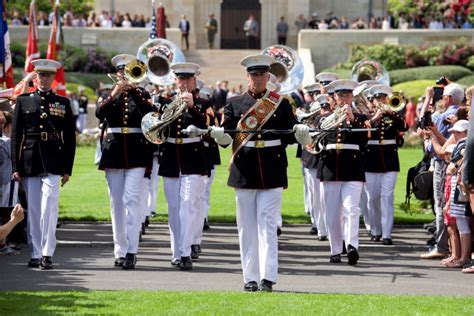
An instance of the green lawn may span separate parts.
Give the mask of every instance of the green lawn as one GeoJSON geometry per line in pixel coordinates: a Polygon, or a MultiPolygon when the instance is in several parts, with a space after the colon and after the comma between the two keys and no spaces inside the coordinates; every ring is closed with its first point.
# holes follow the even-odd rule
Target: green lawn
{"type": "Polygon", "coordinates": [[[402,296],[326,294],[280,293],[189,292],[113,291],[62,292],[3,292],[0,298],[0,315],[80,314],[135,315],[263,315],[269,313],[273,315],[409,315],[474,315],[474,297],[402,296]]]}
{"type": "MultiPolygon", "coordinates": [[[[77,147],[75,164],[71,181],[61,190],[60,201],[60,220],[110,220],[108,195],[104,172],[97,169],[93,162],[95,148],[87,147],[77,147]]],[[[228,174],[228,165],[230,149],[221,149],[222,165],[218,167],[211,191],[211,199],[210,222],[235,222],[235,206],[233,190],[226,185],[228,174]]],[[[309,217],[304,213],[303,196],[303,182],[299,160],[295,158],[296,146],[288,147],[289,166],[288,170],[289,188],[284,191],[282,212],[285,223],[309,223],[309,217]]],[[[400,149],[401,170],[397,183],[395,202],[396,208],[395,223],[425,223],[432,219],[432,214],[418,211],[417,205],[412,205],[413,213],[407,213],[399,209],[399,204],[405,201],[406,170],[417,163],[421,158],[421,149],[400,149]]],[[[160,183],[158,201],[159,220],[166,220],[167,206],[163,193],[161,180],[160,183]]]]}

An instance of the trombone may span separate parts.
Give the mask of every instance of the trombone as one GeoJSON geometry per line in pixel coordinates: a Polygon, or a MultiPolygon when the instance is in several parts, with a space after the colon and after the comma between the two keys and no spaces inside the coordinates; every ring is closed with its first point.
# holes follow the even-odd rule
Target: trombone
{"type": "Polygon", "coordinates": [[[147,78],[148,69],[145,63],[138,59],[134,59],[126,64],[124,68],[124,74],[122,78],[117,75],[107,74],[107,75],[113,82],[116,86],[120,82],[125,82],[129,83],[136,84],[141,82],[147,78]]]}

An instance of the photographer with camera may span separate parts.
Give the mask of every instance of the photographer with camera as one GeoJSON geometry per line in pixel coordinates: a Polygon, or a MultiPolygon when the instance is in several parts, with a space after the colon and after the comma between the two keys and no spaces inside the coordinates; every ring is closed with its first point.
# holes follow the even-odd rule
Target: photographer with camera
{"type": "MultiPolygon", "coordinates": [[[[426,90],[426,97],[422,112],[423,116],[420,121],[419,135],[425,138],[426,150],[433,153],[433,164],[434,168],[433,177],[434,207],[436,218],[436,223],[435,244],[430,252],[419,256],[423,259],[436,259],[443,258],[448,252],[448,239],[447,230],[443,220],[443,207],[445,203],[443,191],[447,164],[443,161],[444,155],[443,146],[451,134],[449,130],[455,120],[455,115],[464,97],[464,90],[460,85],[453,83],[449,83],[444,88],[441,94],[441,110],[439,114],[433,116],[429,107],[430,105],[434,107],[436,100],[434,87],[428,87],[426,90]],[[434,146],[442,147],[435,151],[434,146]]],[[[445,84],[448,83],[447,79],[442,77],[437,83],[445,84]]]]}

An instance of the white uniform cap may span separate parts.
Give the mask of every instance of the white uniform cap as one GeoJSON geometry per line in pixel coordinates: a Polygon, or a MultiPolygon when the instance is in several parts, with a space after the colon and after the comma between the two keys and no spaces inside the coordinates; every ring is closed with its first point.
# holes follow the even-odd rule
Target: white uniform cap
{"type": "Polygon", "coordinates": [[[212,89],[211,88],[207,86],[202,86],[199,91],[199,95],[201,98],[209,100],[211,97],[213,93],[212,89]]]}
{"type": "Polygon", "coordinates": [[[467,120],[459,120],[453,125],[454,126],[447,131],[451,132],[455,131],[459,132],[463,132],[468,130],[469,128],[469,121],[467,120]]]}
{"type": "Polygon", "coordinates": [[[318,83],[313,83],[315,84],[308,85],[304,87],[304,89],[307,93],[314,92],[318,92],[316,91],[320,92],[321,90],[321,85],[318,83]]]}
{"type": "Polygon", "coordinates": [[[339,91],[353,91],[358,85],[358,83],[356,81],[348,79],[341,79],[331,82],[331,85],[336,93],[339,91]]]}
{"type": "Polygon", "coordinates": [[[135,56],[128,54],[120,54],[115,56],[111,59],[111,61],[112,65],[117,69],[124,67],[127,64],[131,61],[137,59],[135,56]]]}
{"type": "Polygon", "coordinates": [[[463,87],[458,84],[454,83],[451,83],[445,87],[443,92],[443,96],[451,96],[453,99],[454,104],[461,104],[464,98],[464,91],[463,87]]]}
{"type": "Polygon", "coordinates": [[[370,94],[375,97],[383,95],[388,96],[392,94],[393,90],[391,87],[383,84],[375,84],[377,85],[373,85],[370,89],[370,94]]]}
{"type": "Polygon", "coordinates": [[[322,73],[318,73],[315,78],[317,82],[321,83],[324,85],[326,85],[331,82],[339,79],[340,77],[337,75],[333,73],[325,72],[320,72],[322,73]]]}
{"type": "Polygon", "coordinates": [[[270,65],[275,62],[274,58],[270,56],[266,55],[251,55],[244,58],[240,61],[240,64],[246,68],[248,73],[261,73],[268,72],[270,68],[270,65]]]}
{"type": "Polygon", "coordinates": [[[191,76],[198,75],[200,74],[199,70],[198,70],[200,66],[198,64],[186,62],[180,62],[171,65],[170,68],[174,73],[176,75],[186,75],[191,76]]]}
{"type": "Polygon", "coordinates": [[[334,85],[333,87],[332,83],[328,83],[330,84],[324,85],[324,87],[325,89],[328,94],[333,94],[334,92],[334,85]]]}
{"type": "Polygon", "coordinates": [[[321,107],[325,107],[324,106],[329,104],[328,95],[324,94],[322,94],[318,95],[315,99],[315,101],[319,103],[321,107]]]}
{"type": "Polygon", "coordinates": [[[33,60],[32,63],[34,65],[36,73],[37,72],[47,72],[54,73],[61,67],[61,63],[55,60],[47,59],[36,59],[38,60],[33,60]]]}

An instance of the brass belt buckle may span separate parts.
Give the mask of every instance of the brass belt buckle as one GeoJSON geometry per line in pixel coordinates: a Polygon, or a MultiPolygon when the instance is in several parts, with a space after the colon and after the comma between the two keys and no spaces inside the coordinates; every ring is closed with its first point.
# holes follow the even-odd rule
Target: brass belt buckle
{"type": "Polygon", "coordinates": [[[263,140],[256,140],[255,143],[255,148],[264,148],[265,146],[265,141],[263,140]]]}
{"type": "Polygon", "coordinates": [[[183,139],[181,138],[176,138],[176,144],[182,144],[183,143],[183,139]]]}
{"type": "Polygon", "coordinates": [[[383,139],[382,138],[379,142],[380,145],[384,145],[385,144],[385,140],[383,139]]]}
{"type": "Polygon", "coordinates": [[[343,149],[343,145],[340,143],[336,143],[335,145],[335,149],[338,150],[339,150],[343,149]]]}
{"type": "Polygon", "coordinates": [[[41,132],[40,135],[40,137],[42,141],[47,141],[48,139],[48,133],[46,132],[41,132]]]}
{"type": "Polygon", "coordinates": [[[122,126],[121,131],[123,134],[128,134],[129,132],[129,128],[127,127],[123,127],[122,126]]]}

